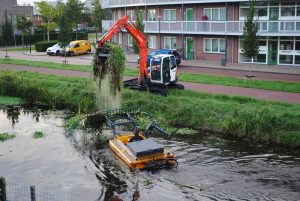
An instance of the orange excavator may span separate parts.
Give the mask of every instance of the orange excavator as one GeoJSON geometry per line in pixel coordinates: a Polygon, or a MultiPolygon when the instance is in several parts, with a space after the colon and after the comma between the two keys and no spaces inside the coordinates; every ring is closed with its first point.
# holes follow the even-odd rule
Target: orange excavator
{"type": "Polygon", "coordinates": [[[178,80],[177,65],[174,55],[169,54],[165,54],[157,55],[151,59],[150,63],[150,67],[147,67],[147,57],[148,53],[147,40],[145,36],[127,16],[123,16],[123,17],[116,21],[116,23],[108,29],[108,30],[97,42],[98,45],[97,50],[98,58],[104,62],[107,58],[109,54],[109,50],[106,46],[105,43],[113,37],[117,33],[125,29],[133,38],[136,41],[140,51],[139,76],[138,78],[127,80],[124,82],[124,86],[132,89],[141,90],[148,90],[152,92],[157,92],[166,97],[168,88],[173,87],[179,89],[184,89],[183,85],[177,83],[178,80]]]}

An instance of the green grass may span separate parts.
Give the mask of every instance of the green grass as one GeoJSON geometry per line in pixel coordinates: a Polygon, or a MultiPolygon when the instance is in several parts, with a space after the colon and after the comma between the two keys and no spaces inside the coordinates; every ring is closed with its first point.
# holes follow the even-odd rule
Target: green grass
{"type": "MultiPolygon", "coordinates": [[[[296,93],[300,93],[300,82],[297,83],[289,82],[270,81],[264,80],[250,80],[242,78],[241,79],[233,77],[228,77],[207,75],[195,74],[184,73],[180,73],[179,78],[181,81],[199,83],[211,84],[229,86],[241,87],[263,89],[268,90],[283,91],[296,93]]],[[[7,59],[0,58],[1,63],[9,64],[13,64],[37,67],[42,67],[59,69],[74,70],[88,72],[92,72],[92,65],[85,65],[67,64],[50,62],[32,61],[27,60],[7,59]]],[[[138,69],[130,69],[126,68],[123,74],[127,76],[132,76],[136,77],[138,74],[138,69]]]]}
{"type": "Polygon", "coordinates": [[[1,142],[17,137],[15,135],[6,133],[0,133],[0,140],[1,142]]]}
{"type": "MultiPolygon", "coordinates": [[[[29,47],[25,48],[27,47],[22,48],[24,47],[18,47],[14,48],[8,48],[7,51],[28,51],[31,49],[29,47]]],[[[31,50],[35,50],[34,44],[33,46],[32,44],[31,50]]],[[[5,47],[3,50],[5,51],[5,47]]]]}
{"type": "Polygon", "coordinates": [[[40,138],[44,137],[44,133],[40,131],[35,131],[33,134],[33,138],[37,139],[40,138]]]}
{"type": "MultiPolygon", "coordinates": [[[[274,142],[294,146],[300,146],[300,105],[259,100],[243,97],[220,95],[215,95],[185,90],[181,91],[175,90],[170,90],[168,96],[164,97],[150,93],[124,89],[122,93],[123,100],[122,104],[122,108],[139,107],[144,111],[155,117],[160,124],[164,127],[184,127],[190,129],[202,130],[221,133],[225,136],[229,136],[248,139],[252,141],[274,142]]],[[[86,112],[95,111],[95,98],[92,91],[92,79],[82,78],[73,78],[27,72],[20,72],[16,73],[0,71],[0,95],[10,96],[18,96],[31,103],[45,105],[55,108],[70,109],[75,111],[86,112]]],[[[76,125],[78,121],[74,119],[71,125],[76,125]]]]}
{"type": "Polygon", "coordinates": [[[4,96],[0,96],[0,105],[19,105],[23,103],[22,99],[18,97],[12,97],[4,96]]]}
{"type": "Polygon", "coordinates": [[[217,85],[232,86],[240,87],[253,88],[271,90],[280,91],[284,91],[296,93],[300,93],[300,82],[296,83],[290,82],[270,81],[262,80],[256,80],[242,79],[231,77],[214,76],[210,75],[195,74],[181,73],[180,74],[180,80],[182,81],[198,83],[213,84],[217,85]]]}

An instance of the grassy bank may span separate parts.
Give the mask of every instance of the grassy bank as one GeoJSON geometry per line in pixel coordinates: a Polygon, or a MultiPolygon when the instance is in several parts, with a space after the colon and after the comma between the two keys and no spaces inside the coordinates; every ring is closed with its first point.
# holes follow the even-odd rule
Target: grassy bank
{"type": "MultiPolygon", "coordinates": [[[[180,81],[189,82],[211,84],[229,86],[241,87],[262,89],[269,90],[283,91],[296,93],[300,93],[300,82],[297,83],[289,82],[270,81],[264,80],[249,80],[242,78],[228,77],[208,75],[196,74],[184,73],[180,73],[180,78],[179,76],[180,81]]],[[[27,66],[42,67],[60,69],[70,70],[74,70],[88,72],[92,71],[91,65],[85,65],[67,64],[50,62],[32,61],[27,60],[7,59],[0,59],[0,63],[23,65],[27,66]]],[[[130,69],[126,68],[124,72],[126,76],[132,76],[136,77],[138,74],[138,69],[130,69]]]]}
{"type": "MultiPolygon", "coordinates": [[[[188,90],[182,91],[171,90],[168,97],[164,97],[148,93],[129,90],[125,89],[123,92],[123,107],[130,107],[134,106],[141,107],[143,111],[150,113],[164,126],[181,127],[218,132],[224,135],[249,139],[255,141],[275,142],[295,146],[300,146],[300,105],[288,104],[264,101],[241,97],[231,97],[223,95],[214,95],[189,91],[188,90]]],[[[95,110],[94,103],[94,97],[92,93],[92,83],[91,79],[77,78],[68,78],[59,76],[47,75],[26,72],[16,73],[0,71],[0,95],[20,96],[25,100],[33,103],[47,105],[56,108],[66,108],[74,110],[86,112],[95,110]]]]}
{"type": "Polygon", "coordinates": [[[19,105],[23,103],[22,99],[18,97],[12,97],[4,96],[0,96],[0,105],[19,105]]]}

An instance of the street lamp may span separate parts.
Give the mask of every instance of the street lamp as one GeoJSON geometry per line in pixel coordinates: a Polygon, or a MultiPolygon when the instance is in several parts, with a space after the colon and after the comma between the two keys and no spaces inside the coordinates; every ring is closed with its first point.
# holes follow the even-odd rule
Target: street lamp
{"type": "Polygon", "coordinates": [[[158,17],[159,24],[158,25],[159,39],[159,49],[161,49],[161,40],[160,27],[160,20],[162,17],[160,14],[158,17]]]}

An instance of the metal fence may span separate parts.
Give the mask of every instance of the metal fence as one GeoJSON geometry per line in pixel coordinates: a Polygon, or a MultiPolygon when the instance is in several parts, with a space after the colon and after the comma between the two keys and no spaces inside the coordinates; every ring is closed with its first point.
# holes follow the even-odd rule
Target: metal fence
{"type": "Polygon", "coordinates": [[[35,186],[27,186],[14,183],[5,181],[5,179],[4,178],[0,178],[0,201],[78,201],[73,198],[59,194],[60,195],[53,193],[39,191],[35,186]]]}

